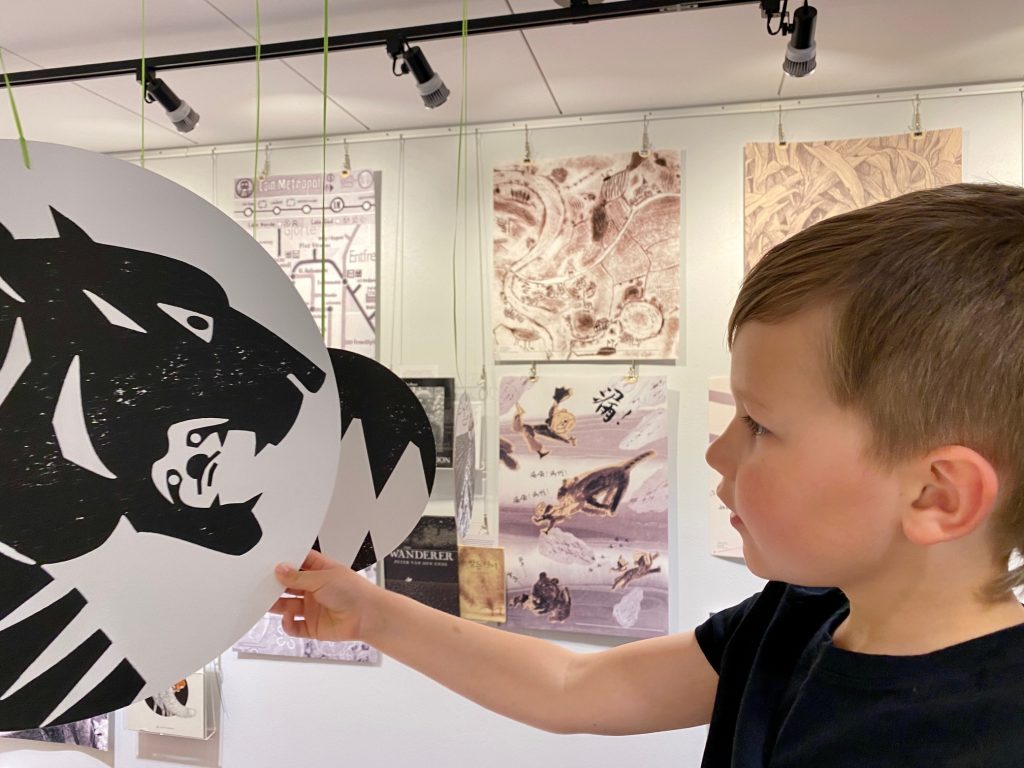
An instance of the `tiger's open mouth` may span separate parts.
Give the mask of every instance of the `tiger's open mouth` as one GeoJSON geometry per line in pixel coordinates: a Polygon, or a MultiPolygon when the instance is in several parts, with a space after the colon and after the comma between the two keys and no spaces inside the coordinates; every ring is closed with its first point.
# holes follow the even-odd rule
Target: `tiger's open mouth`
{"type": "Polygon", "coordinates": [[[194,508],[215,509],[220,505],[247,502],[263,490],[257,486],[259,475],[255,470],[255,459],[259,452],[255,432],[230,429],[228,420],[221,418],[193,418],[174,424],[168,430],[168,453],[152,465],[151,478],[158,491],[172,504],[194,508]]]}

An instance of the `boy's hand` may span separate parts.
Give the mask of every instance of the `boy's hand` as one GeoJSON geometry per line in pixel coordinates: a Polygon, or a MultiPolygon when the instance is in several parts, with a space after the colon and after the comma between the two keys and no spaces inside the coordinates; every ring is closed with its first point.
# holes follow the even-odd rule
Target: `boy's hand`
{"type": "Polygon", "coordinates": [[[368,591],[372,585],[345,565],[332,560],[316,551],[310,551],[299,572],[284,562],[275,567],[275,576],[285,588],[285,594],[275,602],[269,611],[281,615],[284,632],[294,636],[331,641],[360,639],[361,609],[368,591]]]}

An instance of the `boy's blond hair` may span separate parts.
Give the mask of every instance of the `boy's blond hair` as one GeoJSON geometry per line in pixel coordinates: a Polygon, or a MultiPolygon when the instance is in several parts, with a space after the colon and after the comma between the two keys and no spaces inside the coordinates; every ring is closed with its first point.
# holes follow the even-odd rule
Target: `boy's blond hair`
{"type": "Polygon", "coordinates": [[[995,554],[1008,570],[988,591],[993,599],[1024,583],[1024,566],[1008,567],[1012,554],[1024,552],[1024,351],[1024,188],[995,185],[960,184],[913,193],[822,221],[771,249],[746,277],[729,322],[728,336],[730,347],[739,328],[748,321],[779,322],[812,307],[829,306],[832,320],[827,332],[826,374],[832,397],[839,405],[857,410],[868,419],[874,434],[873,455],[886,466],[945,445],[961,444],[977,451],[994,465],[1000,480],[999,502],[993,517],[995,554]]]}

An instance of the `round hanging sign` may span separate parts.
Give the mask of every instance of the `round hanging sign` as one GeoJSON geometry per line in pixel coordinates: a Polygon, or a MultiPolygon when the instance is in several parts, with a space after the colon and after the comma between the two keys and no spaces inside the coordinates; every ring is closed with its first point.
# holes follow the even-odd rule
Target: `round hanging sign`
{"type": "Polygon", "coordinates": [[[122,160],[63,146],[30,143],[31,170],[24,167],[17,141],[0,141],[0,379],[0,730],[17,730],[105,713],[152,695],[200,668],[247,631],[280,593],[272,568],[277,561],[300,562],[320,527],[333,491],[339,451],[340,405],[331,363],[309,310],[277,264],[244,230],[212,205],[171,181],[122,160]]]}

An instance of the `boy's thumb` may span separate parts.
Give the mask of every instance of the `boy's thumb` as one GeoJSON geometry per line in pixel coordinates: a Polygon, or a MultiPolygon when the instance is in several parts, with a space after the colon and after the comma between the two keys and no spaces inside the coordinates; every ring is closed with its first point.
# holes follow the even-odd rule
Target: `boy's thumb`
{"type": "Polygon", "coordinates": [[[279,563],[275,569],[275,575],[279,582],[285,587],[311,591],[321,587],[326,580],[324,571],[300,571],[286,563],[279,563]]]}

